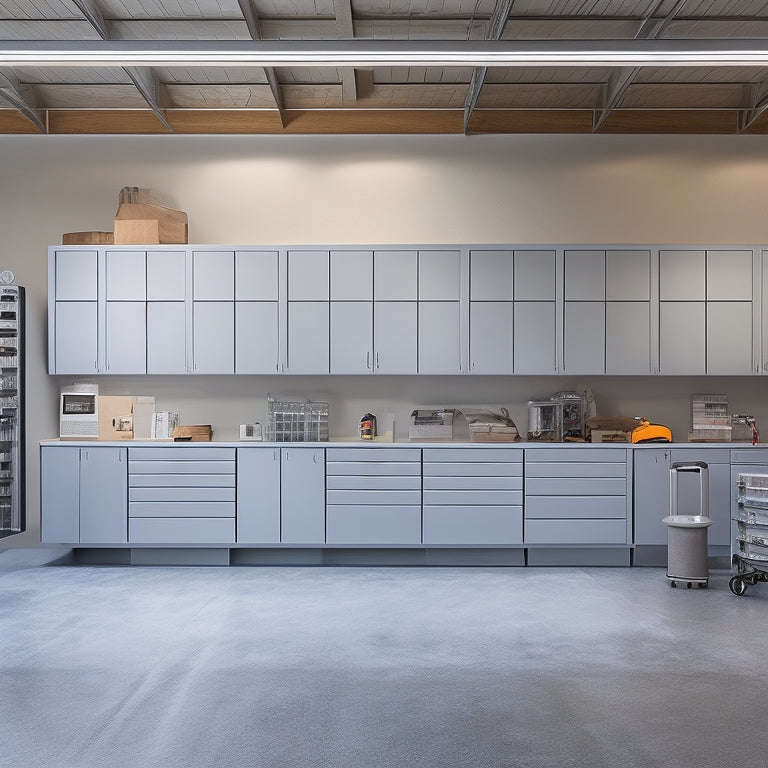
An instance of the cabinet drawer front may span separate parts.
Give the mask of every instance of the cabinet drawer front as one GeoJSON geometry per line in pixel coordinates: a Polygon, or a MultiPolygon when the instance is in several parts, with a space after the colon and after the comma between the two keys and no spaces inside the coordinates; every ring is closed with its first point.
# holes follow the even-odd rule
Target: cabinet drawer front
{"type": "Polygon", "coordinates": [[[190,475],[209,474],[235,474],[235,461],[138,461],[134,459],[129,459],[129,474],[133,475],[144,474],[186,474],[190,475]]]}
{"type": "Polygon", "coordinates": [[[575,498],[556,496],[525,497],[525,519],[544,518],[577,519],[604,518],[619,518],[626,519],[627,513],[627,499],[623,496],[586,496],[575,498]]]}
{"type": "Polygon", "coordinates": [[[626,478],[626,463],[578,462],[530,463],[526,465],[525,472],[526,478],[626,478]]]}
{"type": "Polygon", "coordinates": [[[421,490],[421,478],[417,476],[382,476],[374,477],[334,475],[327,477],[326,486],[328,490],[356,490],[377,491],[400,490],[421,490]]]}
{"type": "Polygon", "coordinates": [[[626,495],[627,485],[626,478],[527,478],[525,486],[527,496],[550,495],[577,496],[586,495],[597,496],[606,495],[613,496],[626,495]]]}
{"type": "Polygon", "coordinates": [[[129,505],[129,517],[134,518],[174,518],[178,517],[189,518],[207,517],[212,518],[235,518],[235,504],[231,502],[207,502],[203,501],[185,502],[131,501],[129,505]]]}
{"type": "Polygon", "coordinates": [[[757,448],[750,450],[730,450],[730,462],[734,464],[763,464],[768,465],[768,450],[757,448]]]}
{"type": "Polygon", "coordinates": [[[423,541],[424,545],[477,546],[502,546],[522,544],[522,507],[472,506],[452,506],[444,507],[436,506],[424,508],[423,529],[423,541]]]}
{"type": "Polygon", "coordinates": [[[129,459],[146,461],[159,460],[186,460],[193,461],[226,460],[235,461],[235,448],[217,447],[203,447],[199,448],[189,445],[182,447],[163,447],[129,448],[129,459]]]}
{"type": "Polygon", "coordinates": [[[501,463],[508,462],[523,462],[523,449],[517,448],[479,448],[448,448],[442,449],[432,448],[423,450],[423,462],[497,462],[501,463]]]}
{"type": "Polygon", "coordinates": [[[557,462],[561,461],[568,462],[594,461],[601,462],[626,462],[627,448],[609,448],[587,447],[581,445],[575,445],[571,448],[525,448],[525,457],[527,462],[557,462]]]}
{"type": "Polygon", "coordinates": [[[419,505],[421,501],[421,490],[327,490],[327,503],[341,505],[398,505],[402,504],[411,505],[419,505]]]}
{"type": "Polygon", "coordinates": [[[627,544],[627,531],[626,522],[622,520],[576,520],[572,521],[556,520],[534,520],[525,522],[525,544],[581,544],[585,545],[598,544],[627,544]]]}
{"type": "Polygon", "coordinates": [[[235,488],[141,488],[131,487],[129,491],[129,501],[172,501],[190,502],[207,501],[235,501],[235,488]]]}
{"type": "Polygon", "coordinates": [[[129,487],[133,488],[144,487],[162,487],[167,488],[180,487],[195,488],[216,487],[235,487],[235,474],[202,474],[198,475],[188,474],[130,474],[129,479],[129,487]]]}
{"type": "Polygon", "coordinates": [[[437,477],[425,476],[423,480],[423,489],[429,490],[523,490],[523,477],[517,477],[437,477]]]}
{"type": "Polygon", "coordinates": [[[344,506],[328,505],[326,515],[326,543],[342,545],[415,545],[421,543],[421,506],[344,506]]]}
{"type": "Polygon", "coordinates": [[[717,449],[695,449],[672,449],[670,452],[670,462],[687,462],[702,461],[708,464],[729,464],[731,451],[727,448],[717,449]]]}
{"type": "Polygon", "coordinates": [[[393,462],[414,461],[419,462],[421,458],[421,449],[411,448],[385,448],[377,446],[371,446],[366,448],[327,448],[327,457],[329,461],[338,462],[393,462]]]}
{"type": "Polygon", "coordinates": [[[471,505],[475,503],[486,505],[521,505],[523,501],[523,490],[424,490],[424,504],[435,505],[471,505]]]}
{"type": "Polygon", "coordinates": [[[523,463],[463,463],[444,462],[424,464],[424,476],[477,477],[523,477],[523,463]]]}
{"type": "Polygon", "coordinates": [[[134,518],[129,521],[129,543],[142,544],[233,544],[235,540],[235,519],[209,518],[134,518]]]}
{"type": "Polygon", "coordinates": [[[326,463],[326,471],[328,475],[388,476],[409,475],[421,476],[421,462],[337,462],[331,461],[326,463]]]}

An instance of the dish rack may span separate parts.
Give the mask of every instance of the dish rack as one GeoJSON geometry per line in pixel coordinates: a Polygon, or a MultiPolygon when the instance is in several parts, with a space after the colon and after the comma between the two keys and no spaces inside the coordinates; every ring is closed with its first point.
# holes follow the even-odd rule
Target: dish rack
{"type": "Polygon", "coordinates": [[[268,407],[267,411],[268,421],[265,438],[270,441],[283,442],[317,442],[329,440],[329,404],[325,402],[299,401],[278,401],[267,395],[267,401],[268,407]]]}
{"type": "Polygon", "coordinates": [[[730,580],[729,587],[733,593],[740,596],[745,594],[748,586],[768,581],[768,475],[758,474],[739,474],[737,482],[738,514],[734,517],[738,530],[732,560],[734,574],[730,580]]]}

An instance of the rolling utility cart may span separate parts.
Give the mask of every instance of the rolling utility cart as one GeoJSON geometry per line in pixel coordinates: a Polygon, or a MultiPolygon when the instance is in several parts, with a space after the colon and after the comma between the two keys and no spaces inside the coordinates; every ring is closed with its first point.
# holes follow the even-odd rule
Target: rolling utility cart
{"type": "Polygon", "coordinates": [[[733,594],[741,596],[746,593],[748,586],[768,581],[768,475],[760,474],[738,474],[737,491],[738,512],[734,519],[738,529],[732,557],[733,575],[729,582],[729,587],[733,594]]]}
{"type": "Polygon", "coordinates": [[[667,576],[671,587],[676,587],[678,582],[687,583],[688,588],[697,583],[699,588],[708,586],[707,529],[712,522],[709,516],[709,488],[708,465],[704,462],[678,463],[670,465],[670,515],[662,519],[668,528],[668,559],[667,576]]]}

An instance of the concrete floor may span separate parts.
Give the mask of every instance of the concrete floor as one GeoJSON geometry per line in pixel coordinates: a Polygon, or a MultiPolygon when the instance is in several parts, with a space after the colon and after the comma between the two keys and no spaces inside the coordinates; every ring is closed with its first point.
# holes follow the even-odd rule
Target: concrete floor
{"type": "Polygon", "coordinates": [[[670,589],[663,569],[162,567],[111,567],[48,565],[39,550],[0,552],[0,721],[3,725],[3,765],[42,768],[166,767],[363,768],[552,766],[721,768],[728,764],[765,765],[765,706],[768,672],[763,650],[768,628],[768,584],[752,587],[743,598],[728,592],[728,572],[711,573],[710,589],[670,589]]]}

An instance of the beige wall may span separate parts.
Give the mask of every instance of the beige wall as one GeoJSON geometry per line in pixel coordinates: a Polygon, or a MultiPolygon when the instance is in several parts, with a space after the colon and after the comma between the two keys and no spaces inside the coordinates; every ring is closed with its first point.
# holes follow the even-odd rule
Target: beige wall
{"type": "MultiPolygon", "coordinates": [[[[0,137],[0,142],[0,206],[3,235],[0,268],[11,268],[28,291],[27,404],[29,533],[12,541],[27,546],[39,541],[38,440],[57,434],[56,406],[59,387],[70,380],[47,376],[46,299],[46,252],[65,232],[110,228],[122,186],[150,187],[166,194],[166,203],[189,213],[190,242],[243,244],[380,243],[768,243],[764,196],[768,167],[768,137],[574,136],[398,137],[0,137]]],[[[669,424],[683,438],[689,423],[689,395],[695,391],[728,393],[732,410],[754,413],[768,434],[768,379],[594,378],[585,381],[539,377],[370,377],[195,377],[110,377],[99,380],[103,394],[156,394],[159,407],[179,410],[185,423],[213,423],[218,438],[234,438],[238,423],[264,416],[266,392],[330,400],[334,434],[352,434],[358,418],[367,410],[393,410],[401,436],[414,405],[476,403],[507,404],[522,431],[526,428],[526,400],[585,385],[592,386],[601,414],[643,415],[669,424]]]]}

